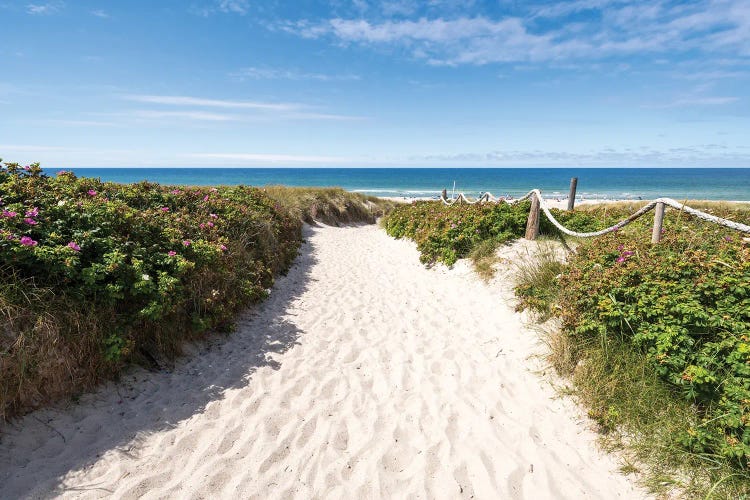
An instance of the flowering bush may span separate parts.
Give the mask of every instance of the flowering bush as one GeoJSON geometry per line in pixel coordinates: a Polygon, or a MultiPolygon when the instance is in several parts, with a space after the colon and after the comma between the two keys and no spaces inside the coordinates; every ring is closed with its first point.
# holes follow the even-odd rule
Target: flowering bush
{"type": "Polygon", "coordinates": [[[247,187],[197,188],[171,188],[149,183],[120,185],[60,172],[55,178],[44,175],[37,164],[24,168],[8,163],[0,172],[0,282],[2,309],[15,311],[18,320],[5,319],[0,344],[0,416],[10,406],[25,406],[23,393],[55,392],[50,382],[46,388],[41,381],[50,376],[46,358],[62,356],[73,374],[112,372],[144,349],[170,352],[181,338],[193,337],[211,329],[226,327],[238,309],[265,296],[275,274],[286,271],[295,257],[301,241],[301,222],[259,189],[247,187]],[[31,390],[22,387],[24,383],[38,385],[31,390]],[[49,337],[39,334],[43,326],[49,337]],[[41,359],[34,358],[36,348],[41,359]]]}
{"type": "Polygon", "coordinates": [[[690,451],[724,456],[745,467],[750,456],[750,332],[750,248],[743,246],[739,237],[714,225],[682,220],[676,229],[674,217],[669,217],[663,241],[658,245],[650,245],[648,228],[626,230],[619,234],[596,239],[581,245],[560,278],[561,315],[573,335],[581,337],[581,341],[619,338],[650,359],[661,379],[694,405],[698,414],[697,424],[686,427],[675,439],[690,451]]]}

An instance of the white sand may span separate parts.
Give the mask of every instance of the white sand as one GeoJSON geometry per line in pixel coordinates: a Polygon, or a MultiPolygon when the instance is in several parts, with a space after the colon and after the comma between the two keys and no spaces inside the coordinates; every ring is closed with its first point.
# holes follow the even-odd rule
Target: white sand
{"type": "Polygon", "coordinates": [[[589,422],[571,402],[558,398],[533,355],[541,350],[535,333],[522,325],[522,317],[512,311],[510,285],[503,275],[488,287],[479,281],[464,262],[452,270],[421,266],[413,242],[391,240],[381,229],[371,226],[355,228],[311,228],[302,255],[289,275],[278,280],[270,299],[240,320],[237,332],[179,361],[173,369],[157,373],[138,371],[88,396],[69,409],[40,411],[4,428],[0,444],[0,497],[39,496],[140,498],[528,498],[644,498],[644,493],[618,472],[616,459],[597,450],[589,422]]]}

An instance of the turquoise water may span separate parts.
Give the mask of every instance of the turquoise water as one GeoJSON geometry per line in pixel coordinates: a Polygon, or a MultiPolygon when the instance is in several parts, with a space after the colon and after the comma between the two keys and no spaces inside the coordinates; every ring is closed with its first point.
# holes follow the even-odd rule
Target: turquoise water
{"type": "Polygon", "coordinates": [[[750,168],[732,169],[693,168],[689,169],[561,168],[390,168],[376,169],[344,168],[71,168],[79,176],[98,177],[106,181],[128,183],[146,180],[166,184],[189,185],[257,185],[281,184],[292,186],[337,186],[350,190],[381,196],[434,197],[445,187],[451,193],[455,181],[456,191],[474,196],[487,190],[497,196],[518,196],[533,188],[540,188],[544,194],[552,198],[566,196],[571,177],[578,177],[578,198],[591,199],[649,199],[661,196],[684,199],[750,200],[750,168]]]}

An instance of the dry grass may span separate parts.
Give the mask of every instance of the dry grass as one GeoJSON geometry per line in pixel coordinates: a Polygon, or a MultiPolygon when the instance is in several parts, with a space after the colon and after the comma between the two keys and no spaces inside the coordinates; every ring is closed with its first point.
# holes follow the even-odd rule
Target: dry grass
{"type": "Polygon", "coordinates": [[[541,322],[545,321],[551,317],[558,294],[557,278],[564,269],[564,265],[559,244],[550,240],[540,240],[534,252],[526,258],[518,259],[515,264],[516,269],[515,278],[516,292],[520,299],[522,308],[529,308],[537,314],[537,319],[541,322]]]}
{"type": "Polygon", "coordinates": [[[309,224],[320,222],[329,225],[337,225],[356,223],[373,223],[388,212],[395,206],[395,202],[371,196],[346,191],[337,187],[327,188],[293,187],[278,186],[266,186],[265,190],[268,195],[301,220],[309,224]]]}
{"type": "Polygon", "coordinates": [[[497,249],[500,244],[497,240],[485,240],[474,247],[468,256],[472,263],[476,273],[486,282],[492,279],[495,273],[494,265],[498,260],[496,253],[497,249]]]}

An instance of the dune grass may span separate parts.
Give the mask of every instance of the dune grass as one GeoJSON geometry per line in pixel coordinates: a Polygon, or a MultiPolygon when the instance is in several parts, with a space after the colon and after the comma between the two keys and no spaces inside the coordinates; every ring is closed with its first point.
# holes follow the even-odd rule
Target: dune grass
{"type": "Polygon", "coordinates": [[[268,195],[282,206],[295,217],[310,224],[321,222],[328,225],[337,225],[355,223],[373,223],[380,217],[392,210],[396,203],[388,200],[358,193],[349,192],[337,187],[327,188],[293,187],[279,186],[265,186],[264,190],[268,195]]]}

